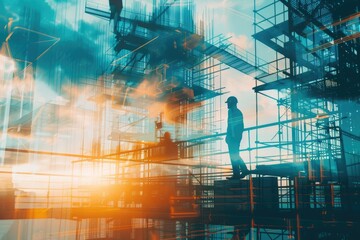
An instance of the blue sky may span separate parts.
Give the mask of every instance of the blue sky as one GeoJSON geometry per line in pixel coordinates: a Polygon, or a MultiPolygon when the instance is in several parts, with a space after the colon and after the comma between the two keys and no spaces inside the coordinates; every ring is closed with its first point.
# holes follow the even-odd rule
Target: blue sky
{"type": "MultiPolygon", "coordinates": [[[[22,142],[16,142],[18,147],[58,152],[66,152],[70,149],[76,153],[92,154],[93,142],[96,136],[92,112],[90,114],[86,111],[96,109],[95,103],[89,101],[89,96],[97,89],[92,85],[79,87],[82,82],[93,83],[100,79],[101,74],[108,65],[104,64],[103,57],[111,59],[114,35],[110,32],[112,28],[107,20],[101,19],[85,13],[85,0],[0,0],[0,27],[4,27],[11,16],[14,20],[14,26],[33,27],[24,25],[22,15],[24,8],[35,9],[39,14],[40,29],[32,29],[62,39],[39,60],[36,77],[34,110],[48,103],[53,103],[64,105],[71,102],[73,108],[61,109],[62,117],[76,127],[57,122],[50,126],[55,128],[48,132],[43,131],[41,122],[36,125],[40,130],[35,134],[38,139],[26,139],[22,142]],[[80,138],[84,141],[73,141],[80,138]]],[[[253,30],[253,0],[193,0],[197,8],[196,15],[196,21],[204,20],[207,26],[213,26],[213,36],[221,34],[230,42],[250,52],[254,52],[255,43],[252,38],[253,30]]],[[[217,122],[221,127],[221,132],[225,132],[226,126],[227,111],[225,101],[227,97],[232,95],[237,97],[239,101],[238,107],[244,112],[245,127],[256,126],[256,107],[258,107],[259,125],[276,122],[278,114],[277,102],[260,95],[256,104],[256,95],[252,89],[255,85],[255,80],[251,77],[229,68],[221,74],[221,78],[226,94],[215,99],[216,108],[222,111],[215,116],[222,121],[217,122]]],[[[21,172],[40,173],[55,172],[63,174],[71,174],[71,160],[65,162],[63,157],[30,155],[28,164],[14,166],[15,171],[21,172]]],[[[47,186],[50,176],[41,177],[34,175],[24,175],[14,173],[13,179],[16,187],[29,190],[34,186],[47,186]]],[[[261,129],[261,142],[278,142],[278,126],[267,129],[261,129]]],[[[84,174],[86,182],[93,184],[101,178],[101,169],[95,169],[90,166],[83,168],[89,171],[84,174]]],[[[26,87],[21,90],[27,92],[35,81],[31,78],[21,79],[17,78],[13,80],[14,89],[19,90],[24,82],[26,87]]],[[[257,156],[264,156],[273,155],[270,148],[263,151],[256,152],[257,156]]],[[[229,166],[230,162],[226,153],[225,157],[214,156],[229,166]]],[[[153,0],[140,1],[150,11],[153,0]]],[[[68,177],[66,182],[60,177],[58,181],[64,188],[70,181],[68,177]]],[[[261,55],[269,55],[270,50],[266,48],[260,48],[261,55]]],[[[107,6],[109,0],[88,0],[96,2],[107,6]]],[[[103,139],[108,140],[110,129],[105,129],[103,135],[103,139]]],[[[6,36],[6,29],[0,33],[0,41],[4,40],[6,36]]],[[[0,85],[0,95],[4,96],[7,89],[0,85]]],[[[222,150],[226,152],[226,145],[223,140],[218,139],[222,144],[222,150]]],[[[243,152],[242,156],[248,163],[248,152],[243,152]]],[[[136,1],[124,0],[126,7],[136,1]]],[[[187,0],[179,0],[176,4],[188,4],[187,0]]],[[[264,4],[266,0],[256,0],[259,6],[264,4]]],[[[15,39],[19,45],[27,41],[15,39]]],[[[254,145],[255,139],[253,134],[250,141],[254,145]]],[[[266,92],[274,96],[278,96],[276,92],[266,92]]],[[[109,168],[108,173],[114,170],[109,163],[109,168]]],[[[247,147],[245,139],[241,148],[247,147]]],[[[56,182],[57,176],[51,179],[56,182]]],[[[33,123],[37,120],[35,115],[33,123]]],[[[105,151],[113,151],[109,148],[105,151]]]]}
{"type": "MultiPolygon", "coordinates": [[[[79,89],[76,85],[76,81],[80,81],[88,76],[89,72],[95,74],[95,79],[106,66],[98,66],[98,60],[104,52],[104,48],[111,53],[111,43],[114,39],[112,34],[107,32],[111,28],[108,21],[85,13],[85,0],[36,0],[32,1],[26,0],[1,0],[0,8],[5,10],[0,16],[0,22],[5,25],[8,17],[13,17],[15,21],[14,25],[21,25],[21,20],[19,16],[24,6],[36,9],[41,13],[41,29],[37,29],[53,36],[61,36],[61,40],[55,47],[62,50],[62,55],[56,57],[56,63],[51,51],[41,59],[43,67],[48,69],[38,69],[37,79],[43,82],[36,85],[38,94],[36,98],[41,104],[51,101],[67,101],[62,97],[70,92],[88,93],[91,89],[87,88],[79,89]],[[73,69],[72,63],[82,62],[83,69],[73,69]],[[80,80],[70,79],[73,75],[77,76],[80,80]]],[[[254,42],[251,36],[253,32],[253,1],[237,0],[220,1],[214,0],[195,0],[197,21],[201,19],[207,24],[213,26],[214,36],[221,34],[230,42],[250,52],[254,52],[254,42]]],[[[226,131],[226,123],[227,111],[225,101],[228,96],[233,95],[239,99],[239,108],[243,111],[245,119],[245,128],[256,125],[256,110],[255,94],[252,89],[255,85],[255,79],[231,69],[223,72],[221,77],[222,83],[227,89],[223,90],[228,93],[215,101],[216,107],[221,109],[221,122],[222,132],[226,131]]],[[[260,124],[276,121],[277,112],[276,102],[260,95],[258,99],[259,119],[260,124]]],[[[152,0],[139,1],[147,7],[150,12],[152,0]]],[[[109,0],[100,0],[95,2],[107,6],[109,0]]],[[[125,1],[125,7],[132,5],[132,1],[125,1]]],[[[186,5],[187,1],[177,1],[186,5]]],[[[261,5],[264,1],[256,1],[261,5]]],[[[78,100],[85,99],[81,95],[78,100]]],[[[273,132],[268,134],[273,137],[273,132]]],[[[34,106],[38,105],[37,101],[34,106]]]]}
{"type": "MultiPolygon", "coordinates": [[[[0,21],[3,26],[9,17],[15,18],[14,26],[21,25],[22,21],[20,17],[23,7],[27,6],[40,12],[41,28],[36,30],[55,36],[61,36],[61,40],[55,47],[61,50],[59,56],[53,57],[51,50],[41,60],[43,69],[38,69],[36,78],[40,82],[36,85],[35,108],[47,102],[56,102],[65,103],[69,101],[65,95],[72,94],[78,94],[77,104],[82,108],[88,108],[89,103],[84,103],[85,95],[91,92],[91,86],[78,88],[77,82],[81,82],[88,76],[92,74],[97,78],[105,66],[98,66],[98,60],[104,52],[111,53],[111,44],[114,39],[113,35],[107,31],[111,28],[108,21],[85,13],[85,0],[36,0],[32,1],[26,0],[1,0],[0,9],[4,10],[0,16],[0,21]],[[82,69],[74,69],[72,63],[82,62],[82,69]],[[70,79],[74,75],[79,79],[70,79]]],[[[233,1],[195,0],[197,21],[203,19],[207,25],[213,25],[214,35],[222,34],[230,42],[250,52],[254,52],[254,42],[251,36],[253,32],[252,16],[253,12],[253,1],[233,1]]],[[[238,107],[243,111],[245,120],[245,127],[256,126],[256,95],[252,89],[255,85],[255,80],[251,77],[230,69],[223,72],[221,78],[227,94],[215,100],[216,107],[221,109],[220,122],[221,132],[226,132],[226,125],[227,111],[225,101],[228,96],[233,95],[239,99],[238,107]]],[[[275,102],[259,95],[258,102],[260,124],[276,121],[277,111],[275,102]]],[[[140,2],[148,6],[148,11],[152,10],[151,5],[152,0],[142,1],[140,2]]],[[[107,7],[108,0],[95,1],[107,7]]],[[[275,134],[270,132],[267,136],[271,137],[275,134]]],[[[82,120],[75,119],[80,125],[82,120]]],[[[125,8],[130,1],[125,1],[125,8]]],[[[181,4],[188,4],[184,0],[181,4]]],[[[263,1],[257,1],[260,5],[263,1]]]]}
{"type": "MultiPolygon", "coordinates": [[[[51,28],[52,24],[65,26],[68,30],[70,37],[74,38],[72,31],[82,33],[78,36],[83,38],[84,43],[80,43],[79,47],[85,46],[90,49],[95,49],[89,52],[85,47],[82,54],[79,54],[79,50],[75,48],[77,61],[82,61],[81,56],[84,55],[89,66],[92,64],[88,59],[96,59],[95,53],[97,48],[96,43],[101,35],[105,35],[105,33],[100,31],[98,27],[99,23],[103,25],[105,20],[94,17],[85,13],[85,0],[35,0],[37,1],[2,0],[8,15],[0,15],[1,23],[5,23],[10,13],[17,22],[20,6],[16,11],[13,7],[20,5],[28,5],[41,11],[42,24],[51,28]]],[[[243,0],[225,0],[221,1],[213,0],[195,0],[194,2],[197,8],[196,14],[198,19],[204,19],[209,24],[213,24],[214,31],[214,35],[223,34],[232,43],[251,52],[254,52],[254,42],[251,36],[253,33],[253,1],[243,0]]],[[[247,125],[251,126],[255,124],[254,116],[255,102],[255,95],[251,88],[255,85],[255,81],[250,77],[233,70],[227,70],[222,76],[223,82],[227,88],[225,91],[229,91],[229,95],[234,95],[238,97],[240,101],[239,105],[249,119],[247,125]]],[[[58,46],[66,48],[73,45],[73,40],[63,36],[58,46]]],[[[59,63],[58,69],[65,73],[70,70],[66,63],[64,64],[59,63]]],[[[151,9],[152,0],[139,1],[148,6],[149,12],[151,9]]],[[[108,5],[108,0],[97,0],[98,3],[108,5]]],[[[263,104],[260,97],[260,108],[268,103],[265,99],[263,104]]],[[[126,6],[133,3],[131,1],[124,1],[126,6]]],[[[51,29],[54,35],[59,34],[56,30],[51,29]]],[[[187,1],[178,1],[179,3],[186,4],[187,1]]],[[[257,1],[260,6],[264,1],[257,1]]],[[[271,114],[273,112],[267,112],[266,115],[271,114]]],[[[262,110],[270,109],[264,107],[262,110]]],[[[48,29],[41,29],[46,32],[48,29]]],[[[59,29],[64,29],[64,27],[59,27],[59,29]]]]}

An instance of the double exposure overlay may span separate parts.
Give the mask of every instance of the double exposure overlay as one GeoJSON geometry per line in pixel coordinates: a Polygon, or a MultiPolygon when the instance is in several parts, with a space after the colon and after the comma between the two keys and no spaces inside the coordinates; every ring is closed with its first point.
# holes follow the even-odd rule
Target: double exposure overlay
{"type": "Polygon", "coordinates": [[[360,234],[360,2],[356,0],[50,0],[0,0],[0,240],[23,239],[67,239],[71,240],[246,239],[252,240],[289,239],[305,240],[358,239],[360,234]]]}

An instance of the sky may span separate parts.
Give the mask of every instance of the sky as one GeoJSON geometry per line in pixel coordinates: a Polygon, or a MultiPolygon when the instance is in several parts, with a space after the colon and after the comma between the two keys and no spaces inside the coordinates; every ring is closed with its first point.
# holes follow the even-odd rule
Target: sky
{"type": "MultiPolygon", "coordinates": [[[[45,34],[34,45],[24,46],[35,50],[28,56],[37,56],[40,51],[47,51],[37,62],[37,71],[34,79],[24,77],[27,82],[26,88],[18,91],[26,91],[31,89],[32,85],[36,80],[33,111],[40,112],[46,103],[55,103],[60,105],[71,104],[77,110],[57,109],[65,123],[60,128],[56,121],[56,117],[49,120],[48,127],[54,127],[57,132],[53,135],[44,133],[38,137],[42,141],[34,141],[30,138],[28,145],[20,145],[24,142],[16,142],[17,146],[27,147],[31,149],[64,152],[69,148],[78,150],[72,153],[90,155],[91,145],[80,141],[74,142],[73,138],[69,138],[68,132],[76,132],[68,122],[84,128],[84,135],[69,135],[72,137],[82,139],[94,139],[97,133],[91,130],[90,114],[86,110],[94,108],[94,103],[89,103],[88,96],[94,92],[90,84],[86,87],[83,83],[94,83],[103,73],[107,66],[99,63],[108,62],[113,56],[111,50],[114,39],[107,31],[111,30],[109,22],[85,13],[85,0],[0,0],[0,24],[1,28],[6,25],[10,17],[14,19],[13,26],[21,26],[45,34]],[[40,27],[34,30],[34,25],[25,26],[22,17],[25,9],[36,9],[34,18],[39,17],[40,27]]],[[[253,32],[253,1],[247,0],[195,0],[197,20],[203,19],[207,24],[213,25],[213,36],[221,34],[230,42],[250,52],[254,52],[255,44],[251,36],[253,32]]],[[[227,97],[232,95],[237,97],[239,101],[238,107],[243,111],[246,127],[256,126],[256,104],[259,110],[259,124],[277,121],[277,107],[275,102],[259,95],[256,103],[256,95],[252,89],[255,85],[255,80],[251,77],[230,69],[223,72],[221,78],[226,93],[214,103],[221,109],[220,123],[222,132],[226,132],[226,125],[227,111],[225,101],[227,97]]],[[[30,157],[28,164],[19,164],[14,167],[14,186],[20,189],[29,189],[42,184],[46,185],[50,177],[46,176],[27,175],[26,177],[15,172],[28,172],[32,173],[49,172],[71,175],[72,165],[64,163],[63,157],[52,156],[40,157],[30,157]]],[[[14,35],[9,43],[13,50],[14,57],[22,55],[24,50],[13,46],[26,43],[26,35],[14,35]]],[[[79,182],[83,180],[88,184],[93,184],[99,181],[98,177],[101,170],[89,171],[85,169],[79,182]]],[[[60,182],[59,187],[68,187],[69,179],[53,176],[51,181],[60,182]]],[[[41,131],[45,120],[37,119],[35,114],[34,121],[39,121],[38,127],[41,131]]],[[[152,0],[140,1],[151,9],[152,0]]],[[[0,40],[3,41],[7,35],[5,29],[0,34],[0,40]]],[[[267,133],[268,141],[273,137],[276,131],[267,133]]],[[[107,4],[107,0],[98,0],[98,4],[107,4]]],[[[264,4],[265,0],[257,0],[258,5],[264,4]]],[[[5,88],[0,87],[0,94],[6,92],[5,88]]],[[[15,78],[14,83],[15,88],[20,80],[15,78]]],[[[225,163],[230,164],[229,159],[224,159],[225,163]]],[[[125,5],[133,1],[126,0],[125,5]]]]}
{"type": "MultiPolygon", "coordinates": [[[[108,21],[85,13],[85,0],[0,0],[0,26],[6,26],[7,22],[10,17],[14,19],[12,27],[20,26],[27,27],[46,35],[40,38],[38,43],[32,43],[39,49],[33,53],[35,57],[40,51],[47,51],[38,61],[38,66],[36,76],[34,111],[38,111],[46,103],[66,104],[70,103],[84,110],[94,108],[86,99],[86,95],[92,92],[91,86],[84,86],[83,82],[89,82],[91,78],[96,79],[102,74],[107,66],[99,63],[103,61],[104,56],[110,60],[112,58],[111,49],[114,39],[108,32],[111,27],[108,21]],[[34,26],[25,26],[22,17],[23,11],[28,8],[33,9],[40,14],[35,16],[39,17],[40,24],[36,30],[34,26]]],[[[197,21],[202,20],[213,27],[213,36],[221,34],[230,42],[250,52],[254,53],[254,42],[251,36],[253,32],[253,2],[245,0],[195,0],[197,21]]],[[[216,100],[216,106],[221,108],[220,124],[221,132],[226,131],[226,123],[227,111],[225,101],[227,97],[232,95],[237,97],[239,101],[238,107],[244,112],[245,127],[256,126],[256,95],[252,89],[255,85],[254,79],[235,70],[230,69],[223,72],[221,78],[226,94],[216,100]]],[[[277,121],[276,103],[258,95],[259,124],[277,121]]],[[[14,34],[9,42],[10,47],[18,45],[23,41],[24,35],[18,35],[14,34]]],[[[43,150],[52,150],[53,140],[43,137],[45,143],[49,145],[49,149],[36,144],[31,147],[43,150]]],[[[14,56],[21,56],[23,50],[12,47],[14,56]]],[[[151,9],[151,0],[141,1],[146,6],[149,12],[151,9]]],[[[107,7],[107,0],[100,0],[95,2],[107,7]]],[[[83,124],[83,119],[75,117],[74,123],[83,124]]],[[[66,126],[59,130],[59,135],[68,130],[66,126]]],[[[4,39],[7,31],[1,31],[0,39],[4,39]]],[[[25,78],[29,80],[29,90],[34,79],[25,78]]],[[[64,113],[71,117],[72,112],[64,113]]],[[[263,1],[256,1],[260,6],[263,1]]],[[[125,1],[125,8],[129,2],[125,1]]],[[[186,5],[186,1],[181,2],[186,5]]],[[[273,138],[273,133],[269,134],[273,138]]]]}
{"type": "MultiPolygon", "coordinates": [[[[35,90],[33,112],[40,113],[46,103],[53,103],[63,106],[70,103],[74,110],[58,108],[64,123],[59,129],[56,120],[50,119],[49,127],[56,127],[56,136],[44,133],[38,136],[41,141],[36,142],[29,139],[28,145],[20,145],[27,140],[16,142],[17,145],[25,148],[30,146],[32,149],[65,152],[68,148],[77,149],[77,153],[91,154],[91,143],[78,142],[74,143],[67,133],[77,131],[71,125],[82,126],[85,135],[70,136],[75,138],[90,139],[95,138],[97,133],[86,129],[91,129],[92,122],[88,110],[94,109],[94,102],[90,102],[88,96],[93,93],[94,87],[90,85],[99,80],[113,57],[112,48],[114,41],[111,31],[111,24],[107,20],[101,19],[85,13],[85,0],[0,0],[0,42],[4,41],[8,30],[6,26],[9,18],[14,18],[13,27],[20,26],[42,34],[38,42],[30,43],[26,41],[26,34],[38,34],[30,31],[22,31],[23,34],[14,34],[9,42],[14,58],[24,55],[24,49],[32,49],[28,54],[29,58],[38,56],[38,52],[47,52],[34,62],[38,70],[34,78],[28,75],[21,79],[17,78],[13,80],[13,89],[19,92],[25,92],[35,90]],[[35,14],[33,18],[39,20],[39,28],[35,29],[33,24],[25,25],[22,17],[25,9],[34,9],[37,13],[26,13],[35,14]],[[84,86],[86,82],[90,86],[84,86]]],[[[253,31],[253,0],[195,0],[197,20],[203,20],[209,25],[213,26],[213,36],[221,34],[230,42],[254,54],[255,43],[252,37],[253,31]]],[[[232,69],[223,72],[221,78],[226,94],[218,98],[214,104],[222,111],[219,113],[221,132],[225,132],[226,126],[227,111],[225,101],[227,97],[232,95],[238,98],[239,102],[238,107],[244,112],[245,127],[257,126],[256,120],[259,125],[278,121],[277,103],[264,96],[256,95],[252,89],[255,85],[255,79],[232,69]],[[256,110],[258,108],[258,119],[256,110]]],[[[71,174],[71,169],[69,165],[64,163],[62,157],[50,156],[51,163],[49,167],[49,157],[30,158],[29,164],[19,164],[14,171],[45,172],[50,170],[54,172],[58,171],[65,174],[71,174]]],[[[39,181],[47,181],[48,177],[27,176],[26,181],[14,174],[15,187],[28,189],[39,181]]],[[[277,138],[278,129],[262,130],[263,141],[270,141],[277,138]]],[[[90,171],[83,174],[86,178],[87,183],[93,184],[98,181],[99,173],[90,171]]],[[[139,1],[150,11],[152,0],[139,1]]],[[[88,0],[107,7],[107,0],[88,0]]],[[[4,96],[9,88],[3,85],[0,89],[0,95],[4,96]]],[[[266,0],[256,0],[258,6],[265,4],[266,0]]],[[[136,1],[125,0],[125,7],[131,4],[136,1]]],[[[39,121],[38,126],[40,130],[42,125],[36,114],[34,120],[39,121]]],[[[263,56],[267,54],[268,49],[261,49],[263,56]]],[[[27,67],[30,75],[32,66],[27,67]]],[[[8,61],[4,58],[0,57],[0,61],[8,61]]],[[[275,92],[268,93],[276,96],[275,92]]],[[[185,0],[181,4],[188,4],[185,0]]],[[[253,134],[251,141],[255,141],[253,134]]],[[[242,147],[246,147],[244,140],[242,147]]]]}
{"type": "MultiPolygon", "coordinates": [[[[86,94],[91,94],[91,87],[85,87],[82,83],[97,79],[108,66],[98,63],[103,62],[104,54],[109,60],[112,58],[111,49],[114,39],[108,32],[111,27],[108,21],[85,13],[85,0],[0,0],[0,26],[5,26],[10,16],[14,19],[13,26],[22,26],[23,22],[21,17],[25,8],[31,8],[39,13],[40,29],[31,29],[48,35],[37,45],[39,52],[46,50],[47,52],[38,60],[39,64],[36,76],[37,81],[34,108],[36,110],[45,103],[58,103],[65,104],[69,102],[84,109],[90,109],[94,107],[86,99],[86,94]],[[74,68],[75,65],[80,67],[74,68]]],[[[254,42],[251,36],[253,32],[253,2],[245,0],[195,0],[197,21],[202,20],[213,27],[213,36],[221,34],[230,42],[250,52],[254,53],[254,42]]],[[[245,120],[245,127],[256,126],[256,95],[252,89],[255,85],[254,79],[235,70],[230,69],[223,72],[221,78],[226,94],[216,99],[216,106],[221,109],[220,124],[221,132],[226,131],[226,123],[227,111],[225,101],[227,97],[232,95],[237,97],[239,101],[238,107],[243,111],[245,120]]],[[[276,103],[266,97],[258,96],[259,125],[277,120],[276,103]]],[[[21,36],[14,35],[10,40],[10,45],[13,46],[22,41],[21,36]]],[[[152,0],[140,1],[150,12],[152,0]]],[[[108,0],[89,1],[107,7],[108,0]]],[[[14,56],[21,55],[22,51],[14,51],[14,56]]],[[[6,35],[3,31],[0,39],[4,39],[6,35]]],[[[256,4],[261,5],[265,1],[259,0],[256,4]]],[[[132,2],[124,1],[125,7],[132,2]]],[[[181,1],[185,6],[187,1],[181,1]]],[[[75,118],[76,122],[81,120],[75,118]]],[[[273,132],[269,136],[273,136],[273,132]]]]}
{"type": "MultiPolygon", "coordinates": [[[[64,91],[58,88],[60,85],[71,84],[76,80],[69,77],[74,75],[74,70],[79,79],[88,77],[90,75],[100,75],[104,67],[103,65],[98,68],[93,66],[98,66],[99,52],[103,52],[100,46],[104,43],[107,35],[100,26],[104,25],[105,20],[97,18],[88,14],[84,13],[85,4],[85,0],[37,0],[33,1],[25,0],[0,0],[0,25],[5,27],[8,17],[14,17],[14,25],[18,24],[21,25],[21,20],[19,17],[23,8],[20,6],[29,6],[41,12],[41,32],[46,33],[54,37],[61,36],[60,41],[54,46],[57,50],[56,62],[52,61],[54,50],[43,56],[42,66],[44,69],[53,69],[62,77],[52,80],[47,80],[53,73],[47,75],[46,70],[42,73],[38,74],[37,78],[41,78],[56,91],[64,91]],[[71,62],[82,62],[82,69],[78,70],[73,69],[71,62]]],[[[197,18],[212,22],[215,36],[222,34],[232,43],[250,52],[254,52],[254,42],[251,36],[253,33],[253,1],[241,0],[195,0],[197,18]]],[[[255,81],[250,77],[233,70],[224,71],[222,78],[229,94],[224,96],[234,95],[239,98],[239,106],[249,118],[248,126],[255,126],[255,95],[251,88],[255,86],[255,81]]],[[[276,116],[271,112],[264,112],[267,108],[264,107],[268,102],[260,97],[259,100],[260,113],[267,116],[270,114],[276,116]]],[[[151,10],[151,0],[141,1],[145,5],[151,10]]],[[[99,4],[107,5],[107,0],[94,1],[99,4]]],[[[256,2],[259,5],[264,4],[262,0],[256,2]]],[[[181,2],[186,5],[186,0],[181,2]]],[[[128,3],[125,0],[125,8],[128,3]]]]}

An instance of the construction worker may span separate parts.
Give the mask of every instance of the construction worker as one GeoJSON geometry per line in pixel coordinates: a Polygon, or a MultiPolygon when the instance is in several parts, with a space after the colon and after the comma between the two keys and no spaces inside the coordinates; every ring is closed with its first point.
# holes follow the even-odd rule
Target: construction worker
{"type": "Polygon", "coordinates": [[[165,159],[170,160],[170,159],[173,160],[178,158],[178,148],[176,144],[172,141],[170,132],[165,132],[163,138],[160,142],[160,145],[164,147],[164,152],[163,152],[165,159]]]}
{"type": "Polygon", "coordinates": [[[231,163],[232,165],[233,175],[227,179],[235,179],[244,178],[249,172],[249,171],[240,155],[239,151],[240,143],[241,142],[244,129],[243,115],[241,111],[237,107],[238,100],[235,96],[230,96],[225,103],[227,103],[228,111],[228,123],[226,136],[225,140],[228,146],[231,163]],[[241,175],[240,173],[241,170],[241,175]]]}
{"type": "Polygon", "coordinates": [[[110,14],[110,20],[113,19],[114,21],[114,33],[118,33],[117,32],[118,21],[120,20],[120,15],[123,8],[123,1],[121,0],[109,0],[110,14]]]}

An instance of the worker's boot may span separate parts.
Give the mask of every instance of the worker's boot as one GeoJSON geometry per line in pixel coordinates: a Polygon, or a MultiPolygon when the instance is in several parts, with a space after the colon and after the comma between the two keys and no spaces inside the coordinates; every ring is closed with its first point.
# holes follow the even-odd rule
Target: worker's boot
{"type": "Polygon", "coordinates": [[[226,178],[230,180],[235,179],[240,179],[240,166],[238,162],[236,161],[232,161],[232,165],[233,175],[230,177],[228,177],[226,178]]]}

